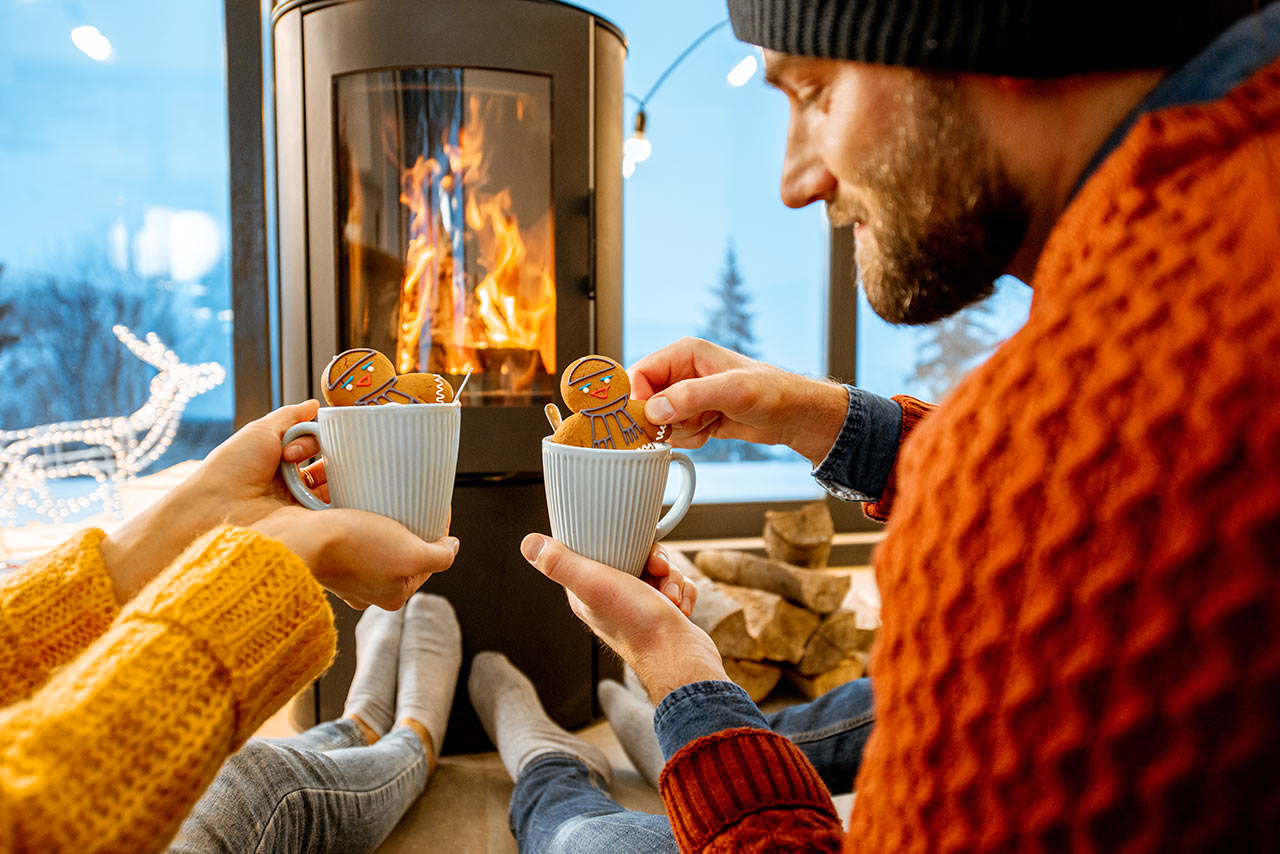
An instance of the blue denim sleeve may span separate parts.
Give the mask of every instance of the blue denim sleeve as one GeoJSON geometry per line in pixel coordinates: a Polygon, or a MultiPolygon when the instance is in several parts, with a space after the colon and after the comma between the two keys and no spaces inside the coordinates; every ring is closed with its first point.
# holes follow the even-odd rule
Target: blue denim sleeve
{"type": "Polygon", "coordinates": [[[894,401],[846,384],[849,400],[846,419],[828,455],[812,473],[818,484],[835,497],[845,501],[874,501],[879,499],[896,459],[903,418],[901,406],[894,401]]]}
{"type": "Polygon", "coordinates": [[[701,681],[682,686],[671,692],[658,704],[654,716],[654,725],[664,757],[668,760],[685,745],[701,737],[727,729],[742,727],[769,729],[763,714],[743,689],[734,683],[725,681],[701,681]]]}

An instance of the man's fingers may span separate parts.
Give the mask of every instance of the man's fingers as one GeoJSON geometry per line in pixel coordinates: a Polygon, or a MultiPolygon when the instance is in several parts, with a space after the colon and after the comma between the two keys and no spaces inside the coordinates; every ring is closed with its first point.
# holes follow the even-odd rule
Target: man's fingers
{"type": "Polygon", "coordinates": [[[710,376],[684,380],[673,385],[646,401],[645,416],[651,423],[662,424],[677,422],[688,422],[708,412],[722,412],[732,418],[751,409],[757,399],[754,387],[744,372],[731,371],[710,376]]]}
{"type": "Polygon", "coordinates": [[[613,596],[616,592],[618,583],[631,576],[577,554],[552,538],[537,533],[527,535],[521,545],[522,555],[540,572],[573,593],[589,608],[602,597],[613,596]]]}

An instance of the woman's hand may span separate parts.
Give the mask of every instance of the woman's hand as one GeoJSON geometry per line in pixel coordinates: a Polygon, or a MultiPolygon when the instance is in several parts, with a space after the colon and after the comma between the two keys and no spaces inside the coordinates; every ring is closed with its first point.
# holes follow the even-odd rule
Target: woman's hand
{"type": "MultiPolygon", "coordinates": [[[[632,667],[655,704],[678,686],[696,681],[728,679],[719,653],[709,636],[689,620],[682,606],[673,605],[673,601],[643,580],[578,555],[550,537],[530,533],[521,544],[522,554],[536,569],[565,588],[572,611],[632,667]]],[[[669,567],[662,576],[673,581],[672,574],[680,575],[669,567]]],[[[648,569],[651,573],[656,561],[651,557],[648,569]]],[[[681,587],[689,582],[681,577],[681,587]]]]}
{"type": "MultiPolygon", "coordinates": [[[[112,533],[103,543],[102,553],[122,603],[166,566],[194,539],[221,523],[253,528],[281,540],[305,561],[321,583],[358,609],[373,603],[392,610],[399,607],[430,574],[449,568],[458,548],[457,540],[448,536],[433,544],[424,542],[396,522],[377,515],[354,510],[307,511],[298,506],[277,474],[282,458],[298,461],[318,451],[314,437],[306,436],[282,450],[282,436],[289,427],[314,418],[320,404],[313,400],[280,408],[246,425],[213,450],[187,480],[112,533]]],[[[328,499],[321,464],[310,467],[321,497],[328,499]]]]}
{"type": "Polygon", "coordinates": [[[818,466],[829,452],[846,418],[849,394],[840,384],[801,376],[755,360],[700,339],[686,338],[644,357],[629,369],[633,398],[646,401],[645,416],[653,425],[674,424],[671,445],[687,448],[702,447],[710,438],[741,439],[760,444],[786,444],[818,466]]]}

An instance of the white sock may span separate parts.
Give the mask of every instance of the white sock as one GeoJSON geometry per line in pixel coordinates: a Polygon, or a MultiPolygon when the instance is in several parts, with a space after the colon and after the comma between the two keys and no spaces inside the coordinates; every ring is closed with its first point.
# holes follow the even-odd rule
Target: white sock
{"type": "Polygon", "coordinates": [[[620,744],[635,768],[652,787],[657,789],[659,776],[665,763],[657,738],[653,721],[654,707],[614,680],[606,679],[599,682],[598,695],[605,714],[620,744]]]}
{"type": "Polygon", "coordinates": [[[381,737],[392,727],[397,683],[397,672],[404,611],[387,611],[371,605],[365,610],[356,627],[357,660],[355,673],[344,706],[343,716],[356,716],[381,737]]]}
{"type": "Polygon", "coordinates": [[[454,610],[447,600],[437,595],[419,593],[414,595],[404,607],[405,615],[399,650],[399,684],[396,700],[396,719],[410,718],[422,724],[430,735],[435,755],[440,754],[451,709],[461,661],[461,632],[454,610]]]}
{"type": "Polygon", "coordinates": [[[488,735],[497,748],[503,763],[513,782],[532,761],[553,753],[569,754],[581,760],[612,787],[612,769],[605,755],[594,747],[555,724],[547,715],[531,682],[499,652],[480,652],[472,661],[468,685],[471,701],[488,735]]]}

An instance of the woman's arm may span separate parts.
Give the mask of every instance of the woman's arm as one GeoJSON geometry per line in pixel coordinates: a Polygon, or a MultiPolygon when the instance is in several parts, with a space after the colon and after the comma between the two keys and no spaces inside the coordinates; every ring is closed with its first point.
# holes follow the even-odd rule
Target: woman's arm
{"type": "Polygon", "coordinates": [[[336,644],[331,611],[308,566],[280,542],[246,529],[220,527],[199,539],[127,605],[108,630],[28,698],[0,711],[0,851],[160,851],[225,759],[281,705],[329,664],[336,644]]]}
{"type": "Polygon", "coordinates": [[[106,534],[95,528],[80,533],[62,545],[0,581],[0,708],[27,696],[44,681],[53,670],[63,665],[106,630],[119,611],[111,579],[101,558],[99,545],[106,534]]]}

